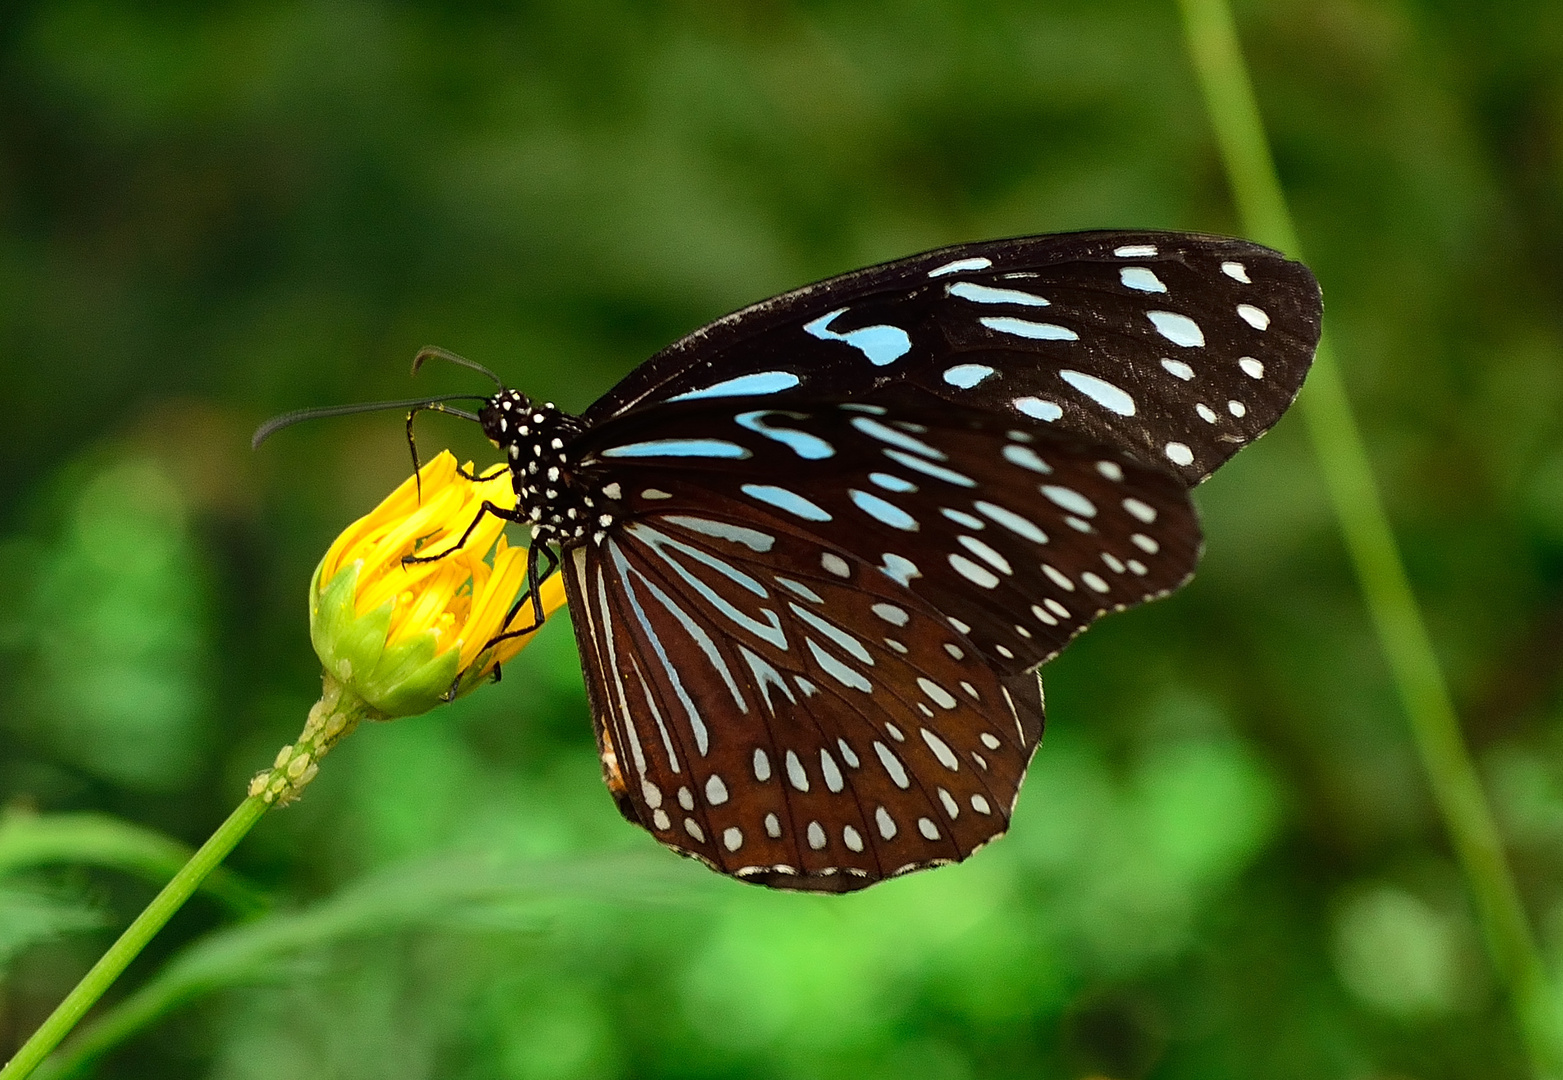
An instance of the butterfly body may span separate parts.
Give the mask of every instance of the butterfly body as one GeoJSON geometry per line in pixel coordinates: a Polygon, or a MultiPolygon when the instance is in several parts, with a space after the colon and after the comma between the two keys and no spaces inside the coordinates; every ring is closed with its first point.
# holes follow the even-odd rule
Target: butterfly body
{"type": "Polygon", "coordinates": [[[843,892],[916,869],[960,860],[1004,832],[1044,718],[1036,668],[1100,615],[1170,593],[1191,576],[1202,544],[1188,489],[1276,420],[1298,391],[1319,334],[1319,289],[1306,268],[1246,241],[1167,233],[1091,233],[966,245],[851,273],[747,308],[697,331],[646,362],[579,418],[504,389],[479,411],[485,432],[505,453],[534,549],[557,548],[581,653],[606,780],[623,815],[677,850],[741,880],[788,888],[843,892]]]}

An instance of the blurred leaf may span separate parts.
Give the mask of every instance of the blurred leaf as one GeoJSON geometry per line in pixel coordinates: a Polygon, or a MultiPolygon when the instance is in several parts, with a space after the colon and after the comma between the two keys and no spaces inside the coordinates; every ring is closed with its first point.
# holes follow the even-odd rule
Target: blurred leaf
{"type": "Polygon", "coordinates": [[[430,860],[374,875],[331,899],[297,913],[276,914],[209,935],[169,961],[153,979],[80,1031],[51,1065],[39,1071],[40,1080],[76,1075],[112,1048],[195,998],[226,988],[286,976],[290,959],[353,939],[422,929],[523,931],[541,926],[562,904],[667,905],[707,903],[713,883],[702,881],[673,859],[617,857],[548,864],[519,865],[469,859],[430,860]]]}
{"type": "MultiPolygon", "coordinates": [[[[93,865],[121,870],[158,885],[166,883],[193,854],[193,849],[158,833],[109,817],[92,813],[39,815],[11,811],[0,817],[0,878],[32,867],[56,865],[93,865]]],[[[256,915],[271,906],[265,895],[231,870],[219,866],[200,887],[242,917],[256,915]]]]}
{"type": "Polygon", "coordinates": [[[0,884],[0,973],[25,950],[66,936],[96,930],[104,926],[105,920],[101,912],[59,892],[9,883],[0,884]]]}
{"type": "Polygon", "coordinates": [[[69,491],[70,512],[63,535],[39,551],[31,592],[11,637],[22,649],[32,675],[22,695],[23,730],[81,768],[134,788],[167,789],[180,783],[195,765],[205,698],[199,569],[187,533],[184,503],[164,472],[151,462],[130,460],[95,469],[69,491]]]}

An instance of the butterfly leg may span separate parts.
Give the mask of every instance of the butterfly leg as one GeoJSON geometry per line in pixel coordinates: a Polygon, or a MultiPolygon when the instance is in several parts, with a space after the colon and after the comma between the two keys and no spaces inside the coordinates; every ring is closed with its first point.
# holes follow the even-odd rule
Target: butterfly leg
{"type": "Polygon", "coordinates": [[[404,556],[402,560],[403,565],[437,561],[462,548],[486,515],[491,515],[513,523],[527,523],[526,517],[517,511],[503,508],[485,499],[478,513],[455,544],[439,554],[430,556],[412,555],[404,556]]]}
{"type": "MultiPolygon", "coordinates": [[[[543,625],[545,618],[540,599],[540,585],[558,569],[557,555],[545,545],[534,545],[528,552],[528,587],[516,601],[502,623],[503,631],[488,641],[479,652],[480,657],[500,641],[533,633],[543,625]],[[510,628],[519,613],[530,601],[533,608],[533,620],[524,627],[510,628]],[[539,571],[538,564],[546,558],[548,569],[539,571]]],[[[453,700],[463,677],[458,675],[447,694],[447,700],[453,700]]],[[[502,666],[496,663],[493,670],[493,681],[497,683],[502,680],[502,666]]]]}
{"type": "Polygon", "coordinates": [[[528,586],[509,611],[503,624],[504,630],[484,645],[485,650],[503,640],[532,633],[542,626],[546,616],[541,604],[540,585],[558,569],[558,558],[547,545],[535,545],[529,550],[528,563],[528,586]],[[527,626],[512,628],[512,624],[523,607],[529,603],[532,608],[532,620],[527,626]],[[539,570],[539,563],[546,559],[548,566],[546,570],[539,570]]]}

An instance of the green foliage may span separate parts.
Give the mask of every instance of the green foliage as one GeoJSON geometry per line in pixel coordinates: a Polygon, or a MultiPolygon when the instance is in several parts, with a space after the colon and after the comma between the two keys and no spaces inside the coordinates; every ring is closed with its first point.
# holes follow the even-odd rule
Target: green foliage
{"type": "MultiPolygon", "coordinates": [[[[27,813],[0,824],[1,1039],[16,1044],[140,906],[186,845],[205,838],[303,721],[318,684],[303,608],[309,573],[336,532],[407,474],[397,418],[369,416],[291,428],[251,456],[247,432],[285,408],[473,388],[463,371],[404,367],[430,341],[485,361],[521,388],[577,409],[678,333],[751,300],[856,265],[963,238],[1119,224],[1234,230],[1236,220],[1170,1],[1030,4],[1019,0],[646,5],[610,0],[530,5],[36,0],[0,13],[0,382],[8,405],[0,468],[0,802],[27,813]]],[[[1525,1075],[1519,1038],[1491,983],[1472,916],[1300,428],[1290,419],[1199,492],[1209,543],[1202,575],[1178,597],[1103,622],[1046,671],[1050,725],[1008,836],[965,864],[836,899],[765,894],[674,859],[618,818],[601,784],[568,623],[558,618],[493,686],[423,717],[364,727],[335,751],[301,803],[263,819],[207,901],[194,901],[79,1034],[98,1075],[231,1078],[744,1076],[1481,1078],[1525,1075]]],[[[1557,631],[1563,596],[1563,352],[1560,18],[1555,4],[1267,0],[1238,10],[1260,97],[1390,511],[1545,947],[1563,961],[1563,764],[1557,631]]],[[[447,419],[420,418],[420,446],[490,461],[481,438],[447,419]]]]}

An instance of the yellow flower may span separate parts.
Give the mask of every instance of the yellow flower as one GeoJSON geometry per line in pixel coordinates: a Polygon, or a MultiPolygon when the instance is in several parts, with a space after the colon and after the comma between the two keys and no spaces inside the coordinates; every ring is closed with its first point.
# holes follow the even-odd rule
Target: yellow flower
{"type": "MultiPolygon", "coordinates": [[[[403,565],[405,555],[436,555],[451,549],[477,516],[484,500],[508,510],[516,504],[508,473],[502,466],[476,482],[462,477],[450,452],[443,452],[421,469],[421,489],[411,476],[376,508],[343,531],[324,556],[311,581],[310,606],[311,638],[327,673],[382,717],[415,715],[476,686],[522,649],[532,635],[509,638],[489,648],[487,643],[504,631],[505,617],[526,584],[527,549],[506,544],[502,519],[486,514],[463,545],[436,561],[403,565]]],[[[557,575],[541,587],[545,616],[565,603],[562,583],[557,575]]],[[[523,608],[515,623],[526,626],[531,613],[523,608]]]]}

